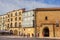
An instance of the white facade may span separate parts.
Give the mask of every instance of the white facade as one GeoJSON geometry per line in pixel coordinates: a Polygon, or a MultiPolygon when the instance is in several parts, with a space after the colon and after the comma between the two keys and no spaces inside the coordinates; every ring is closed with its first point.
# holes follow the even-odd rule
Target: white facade
{"type": "Polygon", "coordinates": [[[34,11],[26,11],[28,12],[24,12],[22,15],[22,27],[33,27],[33,23],[34,17],[34,11]]]}

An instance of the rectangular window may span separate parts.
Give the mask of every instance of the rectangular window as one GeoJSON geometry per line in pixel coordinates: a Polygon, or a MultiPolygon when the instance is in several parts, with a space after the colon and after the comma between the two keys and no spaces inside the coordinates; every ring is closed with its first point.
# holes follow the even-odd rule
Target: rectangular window
{"type": "Polygon", "coordinates": [[[9,18],[8,21],[9,23],[9,18]]]}
{"type": "Polygon", "coordinates": [[[17,21],[17,17],[16,16],[15,21],[17,21]]]}
{"type": "Polygon", "coordinates": [[[56,23],[56,27],[59,27],[59,25],[60,24],[56,23]]]}
{"type": "Polygon", "coordinates": [[[14,14],[11,14],[11,18],[13,15],[14,14]]]}
{"type": "Polygon", "coordinates": [[[19,15],[21,15],[21,12],[19,12],[19,15]]]}
{"type": "Polygon", "coordinates": [[[45,20],[48,20],[48,17],[46,15],[45,20]]]}
{"type": "Polygon", "coordinates": [[[9,18],[9,15],[8,16],[9,18]]]}
{"type": "Polygon", "coordinates": [[[21,20],[21,17],[19,17],[19,20],[21,20]]]}
{"type": "Polygon", "coordinates": [[[13,21],[12,17],[11,20],[12,21],[13,21]]]}
{"type": "Polygon", "coordinates": [[[7,24],[7,27],[9,27],[9,24],[7,24]]]}
{"type": "Polygon", "coordinates": [[[12,27],[13,24],[11,22],[10,26],[12,29],[13,25],[12,27]]]}
{"type": "Polygon", "coordinates": [[[21,27],[21,23],[19,23],[19,27],[21,27]]]}

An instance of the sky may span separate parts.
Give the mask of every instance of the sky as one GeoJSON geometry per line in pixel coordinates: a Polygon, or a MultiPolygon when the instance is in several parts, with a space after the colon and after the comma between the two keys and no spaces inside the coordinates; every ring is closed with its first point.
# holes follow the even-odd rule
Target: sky
{"type": "Polygon", "coordinates": [[[56,7],[60,7],[60,0],[0,0],[0,15],[5,14],[10,11],[16,10],[24,8],[26,8],[26,10],[31,10],[37,8],[47,8],[56,7]]]}

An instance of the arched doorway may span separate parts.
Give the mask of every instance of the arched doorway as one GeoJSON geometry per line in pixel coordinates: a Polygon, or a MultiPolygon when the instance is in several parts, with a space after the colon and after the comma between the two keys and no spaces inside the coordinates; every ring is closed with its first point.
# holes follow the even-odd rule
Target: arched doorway
{"type": "Polygon", "coordinates": [[[14,30],[14,35],[18,35],[18,31],[16,30],[14,30]]]}
{"type": "Polygon", "coordinates": [[[10,34],[13,34],[13,32],[14,31],[10,30],[10,34]]]}
{"type": "Polygon", "coordinates": [[[48,27],[45,27],[43,30],[43,36],[45,37],[49,37],[49,31],[48,27]]]}

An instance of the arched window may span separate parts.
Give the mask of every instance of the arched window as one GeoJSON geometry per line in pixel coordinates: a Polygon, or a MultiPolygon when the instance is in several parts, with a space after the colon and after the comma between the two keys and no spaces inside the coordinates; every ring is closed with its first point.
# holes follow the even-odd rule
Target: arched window
{"type": "Polygon", "coordinates": [[[16,16],[15,21],[17,21],[17,17],[16,16]]]}
{"type": "Polygon", "coordinates": [[[45,20],[48,20],[48,17],[46,15],[45,20]]]}
{"type": "Polygon", "coordinates": [[[13,32],[14,31],[10,30],[10,34],[13,34],[13,32]]]}
{"type": "Polygon", "coordinates": [[[12,27],[12,23],[11,22],[10,27],[12,27]]]}
{"type": "Polygon", "coordinates": [[[17,22],[15,22],[15,27],[17,27],[17,22]]]}

